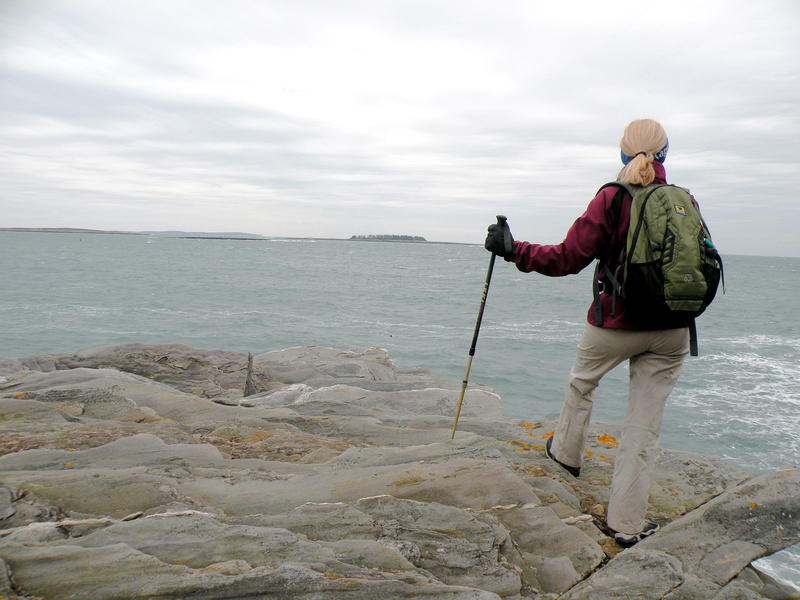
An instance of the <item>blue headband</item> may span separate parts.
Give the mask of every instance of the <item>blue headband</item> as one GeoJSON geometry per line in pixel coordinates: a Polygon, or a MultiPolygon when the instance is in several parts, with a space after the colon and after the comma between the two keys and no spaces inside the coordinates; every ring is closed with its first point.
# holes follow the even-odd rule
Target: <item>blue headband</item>
{"type": "MultiPolygon", "coordinates": [[[[659,151],[653,155],[654,158],[657,162],[662,163],[665,161],[669,148],[669,143],[668,138],[665,146],[659,151]]],[[[621,150],[621,159],[623,164],[626,165],[634,158],[625,154],[623,150],[621,150]]],[[[647,154],[644,152],[638,152],[637,154],[647,154]]]]}

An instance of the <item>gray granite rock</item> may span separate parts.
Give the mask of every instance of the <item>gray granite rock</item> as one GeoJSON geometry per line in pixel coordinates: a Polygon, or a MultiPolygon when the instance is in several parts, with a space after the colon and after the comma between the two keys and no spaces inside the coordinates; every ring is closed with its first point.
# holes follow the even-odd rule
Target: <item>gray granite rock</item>
{"type": "Polygon", "coordinates": [[[657,535],[624,552],[604,534],[603,514],[616,450],[617,426],[597,423],[591,427],[582,475],[577,480],[543,455],[544,442],[554,429],[554,420],[518,421],[504,418],[500,398],[484,386],[469,385],[454,441],[450,437],[460,384],[440,381],[424,370],[396,372],[385,350],[348,351],[311,347],[255,355],[197,350],[181,345],[102,347],[74,354],[0,360],[0,591],[8,598],[361,598],[664,598],[778,598],[785,590],[747,565],[798,540],[798,469],[786,469],[754,480],[719,459],[670,450],[660,451],[650,492],[649,514],[666,526],[657,535]]]}
{"type": "Polygon", "coordinates": [[[385,349],[373,348],[365,351],[359,350],[342,351],[328,348],[314,347],[299,347],[260,354],[254,357],[254,370],[263,380],[287,383],[298,383],[321,377],[340,378],[356,378],[377,381],[394,381],[398,379],[392,363],[385,349]]]}
{"type": "Polygon", "coordinates": [[[683,517],[675,520],[658,533],[617,556],[601,569],[564,596],[565,600],[620,598],[636,598],[635,590],[647,590],[646,597],[653,599],[691,597],[697,600],[729,598],[762,598],[761,591],[738,579],[752,561],[797,543],[800,536],[800,468],[787,467],[736,486],[683,517]],[[689,590],[680,590],[685,584],[689,590]]]}

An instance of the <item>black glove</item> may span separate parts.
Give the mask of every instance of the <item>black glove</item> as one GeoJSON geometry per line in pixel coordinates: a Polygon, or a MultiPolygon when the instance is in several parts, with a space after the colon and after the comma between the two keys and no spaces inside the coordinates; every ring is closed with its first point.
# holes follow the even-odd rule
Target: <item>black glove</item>
{"type": "Polygon", "coordinates": [[[497,224],[493,224],[488,227],[488,234],[484,245],[487,250],[503,258],[507,261],[513,261],[515,253],[514,240],[506,221],[503,225],[497,224]]]}

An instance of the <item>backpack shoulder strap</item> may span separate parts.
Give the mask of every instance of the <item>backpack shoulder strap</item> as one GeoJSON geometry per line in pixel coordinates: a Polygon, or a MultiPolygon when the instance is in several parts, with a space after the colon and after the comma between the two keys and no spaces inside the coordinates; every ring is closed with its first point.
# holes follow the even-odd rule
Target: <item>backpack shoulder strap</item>
{"type": "MultiPolygon", "coordinates": [[[[602,327],[603,323],[602,310],[600,298],[600,278],[601,270],[605,273],[609,283],[613,286],[612,299],[612,315],[613,317],[616,297],[620,287],[619,281],[611,271],[607,264],[607,256],[599,257],[596,265],[593,283],[593,291],[595,315],[595,321],[598,327],[602,327]]],[[[613,218],[613,223],[612,236],[616,233],[619,223],[623,198],[626,191],[631,197],[635,196],[633,191],[627,184],[617,181],[613,181],[605,184],[599,188],[598,193],[608,187],[617,187],[618,189],[612,200],[611,207],[613,218]]]]}
{"type": "Polygon", "coordinates": [[[698,356],[698,343],[697,336],[696,323],[694,318],[690,319],[688,324],[690,337],[690,354],[693,358],[698,356]]]}
{"type": "Polygon", "coordinates": [[[605,184],[599,188],[598,193],[608,187],[618,187],[619,189],[613,198],[611,206],[612,210],[615,214],[617,221],[618,221],[624,195],[624,191],[627,191],[630,196],[633,197],[634,193],[633,189],[627,184],[619,181],[613,181],[605,184]]]}

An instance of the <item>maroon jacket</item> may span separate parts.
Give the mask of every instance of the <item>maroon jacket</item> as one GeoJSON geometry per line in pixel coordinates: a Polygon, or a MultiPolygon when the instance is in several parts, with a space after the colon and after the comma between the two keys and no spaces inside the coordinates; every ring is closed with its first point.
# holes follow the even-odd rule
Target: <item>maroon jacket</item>
{"type": "MultiPolygon", "coordinates": [[[[612,199],[620,188],[612,186],[602,189],[589,204],[584,214],[575,221],[561,245],[542,245],[516,241],[513,261],[519,270],[526,273],[534,271],[549,276],[561,276],[578,273],[602,255],[613,273],[617,265],[620,253],[625,245],[630,221],[631,197],[626,193],[623,200],[618,223],[611,207],[612,199]]],[[[624,300],[617,296],[615,300],[614,314],[612,318],[612,295],[600,294],[604,328],[637,330],[643,328],[626,316],[624,300]]],[[[654,183],[666,184],[666,175],[662,163],[652,162],[656,177],[654,183]]],[[[596,325],[593,303],[588,311],[587,322],[596,325]]]]}

